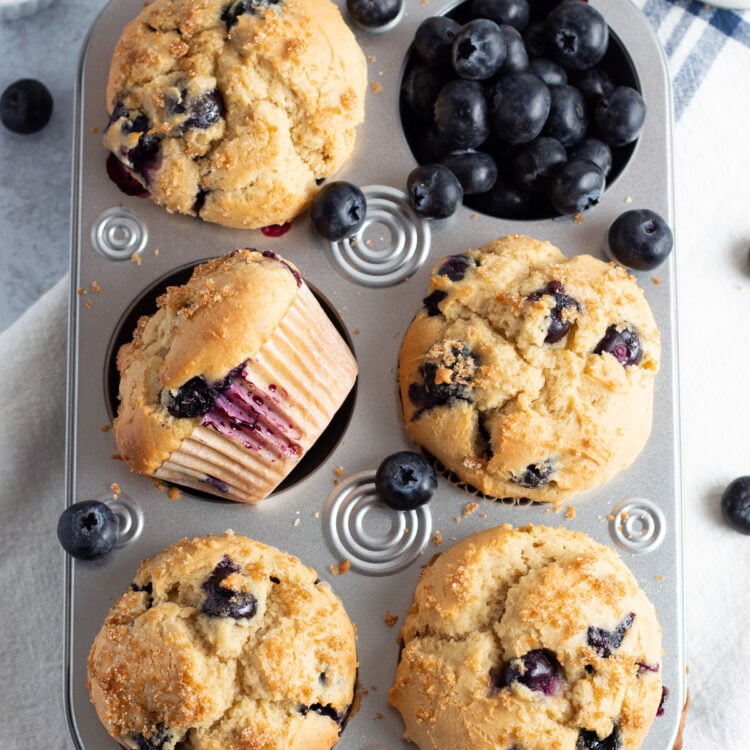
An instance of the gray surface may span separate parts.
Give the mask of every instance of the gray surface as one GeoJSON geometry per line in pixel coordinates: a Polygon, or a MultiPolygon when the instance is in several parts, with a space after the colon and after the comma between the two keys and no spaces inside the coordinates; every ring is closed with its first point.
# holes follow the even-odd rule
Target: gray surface
{"type": "MultiPolygon", "coordinates": [[[[326,499],[333,491],[334,468],[341,465],[349,475],[374,469],[381,457],[407,445],[395,400],[394,370],[400,339],[426,288],[430,265],[439,258],[514,230],[556,241],[567,253],[598,250],[607,225],[631,200],[648,204],[673,222],[668,85],[659,48],[644,18],[628,3],[607,3],[605,12],[614,29],[634,54],[651,115],[630,166],[581,225],[567,219],[519,224],[478,216],[463,208],[453,220],[433,227],[430,257],[409,282],[382,289],[356,284],[334,269],[332,258],[311,233],[304,217],[281,239],[206,225],[186,217],[170,216],[146,200],[124,198],[103,174],[104,154],[91,126],[101,125],[101,101],[105,72],[97,61],[107,58],[117,32],[133,5],[112,5],[93,36],[85,73],[79,129],[82,171],[75,213],[79,256],[71,284],[90,290],[95,280],[102,290],[88,310],[74,292],[71,319],[73,333],[68,501],[107,496],[112,482],[118,483],[143,521],[143,532],[104,564],[69,566],[68,701],[76,743],[87,750],[110,747],[85,692],[85,654],[113,598],[125,589],[138,562],[179,537],[233,529],[296,553],[328,580],[343,599],[359,630],[360,682],[370,691],[342,737],[342,750],[400,746],[401,724],[385,703],[397,656],[396,633],[382,622],[388,610],[404,618],[421,561],[394,575],[374,577],[352,572],[340,577],[329,576],[328,566],[341,561],[323,542],[326,499]],[[244,245],[271,249],[291,258],[340,313],[353,338],[361,369],[358,397],[346,435],[334,453],[310,478],[256,507],[208,502],[187,494],[172,504],[147,479],[136,477],[110,458],[114,450],[111,434],[99,430],[108,420],[102,372],[117,328],[128,308],[149,285],[179,266],[244,245]],[[149,235],[141,264],[107,259],[93,249],[90,238],[100,213],[120,204],[134,211],[149,235]]],[[[432,522],[448,542],[500,522],[558,524],[584,530],[603,542],[614,543],[607,517],[619,501],[636,497],[658,501],[667,522],[663,542],[651,552],[624,557],[658,608],[665,635],[664,679],[672,694],[665,717],[656,721],[643,750],[667,750],[671,745],[683,696],[684,663],[682,630],[680,500],[674,358],[674,266],[660,269],[661,285],[653,285],[648,274],[640,278],[664,336],[664,362],[657,381],[655,426],[645,452],[627,472],[579,501],[576,518],[568,521],[545,506],[518,508],[482,501],[478,512],[456,523],[470,497],[444,480],[431,506],[432,522]]],[[[400,134],[395,98],[403,53],[420,18],[443,9],[432,3],[412,8],[399,28],[387,35],[361,36],[365,51],[377,61],[370,65],[370,79],[382,83],[382,93],[368,95],[368,122],[360,134],[359,149],[340,177],[362,185],[403,186],[412,159],[400,134]]],[[[429,545],[422,560],[437,551],[429,545]]]]}
{"type": "Polygon", "coordinates": [[[50,6],[26,17],[0,22],[0,91],[19,78],[35,78],[46,84],[55,100],[51,122],[39,133],[24,136],[15,134],[0,126],[0,298],[0,330],[4,329],[67,272],[69,263],[71,159],[74,89],[79,55],[86,32],[105,2],[101,0],[55,0],[50,6]]]}

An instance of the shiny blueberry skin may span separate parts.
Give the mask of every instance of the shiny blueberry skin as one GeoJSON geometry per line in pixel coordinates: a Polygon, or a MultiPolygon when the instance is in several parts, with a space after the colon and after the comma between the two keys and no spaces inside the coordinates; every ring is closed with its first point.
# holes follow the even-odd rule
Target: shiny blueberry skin
{"type": "Polygon", "coordinates": [[[180,387],[174,394],[170,394],[167,409],[172,416],[179,418],[192,418],[204,415],[212,408],[218,395],[216,389],[207,383],[203,377],[195,376],[180,387]]]}
{"type": "Polygon", "coordinates": [[[549,88],[541,79],[529,72],[508,73],[501,78],[490,92],[490,117],[493,131],[501,141],[512,144],[529,143],[540,134],[550,111],[551,99],[549,88]]]}
{"type": "Polygon", "coordinates": [[[211,91],[203,94],[190,102],[189,107],[189,116],[186,120],[183,126],[183,130],[200,129],[205,129],[217,122],[224,116],[226,110],[222,96],[217,88],[211,91]]]}
{"type": "Polygon", "coordinates": [[[58,520],[57,535],[60,543],[67,553],[76,559],[87,560],[100,559],[110,554],[114,548],[118,537],[119,527],[117,517],[108,505],[99,501],[89,500],[75,503],[64,510],[58,520]]]}
{"type": "Polygon", "coordinates": [[[733,480],[726,488],[722,494],[721,501],[721,511],[726,522],[734,529],[743,534],[750,534],[750,476],[742,476],[733,480]]]}
{"type": "Polygon", "coordinates": [[[0,120],[7,129],[18,134],[31,134],[39,131],[47,125],[51,117],[53,109],[53,99],[47,87],[39,81],[34,79],[21,79],[9,85],[0,96],[0,120]]]}
{"type": "Polygon", "coordinates": [[[364,194],[356,185],[343,181],[335,181],[325,184],[312,201],[310,212],[313,227],[319,235],[334,242],[355,234],[364,222],[366,215],[366,200],[364,194]]]}
{"type": "Polygon", "coordinates": [[[548,179],[553,172],[567,162],[567,152],[560,142],[553,138],[543,136],[534,140],[515,155],[512,160],[512,167],[515,178],[521,186],[531,190],[541,190],[545,189],[548,179]]]}
{"type": "Polygon", "coordinates": [[[605,178],[601,170],[592,162],[582,159],[575,159],[569,161],[550,177],[549,186],[549,197],[553,206],[560,214],[567,215],[577,214],[590,208],[598,203],[605,189],[605,178]]]}
{"type": "Polygon", "coordinates": [[[460,182],[451,170],[441,164],[426,164],[417,167],[410,172],[407,179],[407,192],[412,206],[417,213],[426,218],[443,219],[453,215],[463,200],[463,189],[460,182]]]}
{"type": "Polygon", "coordinates": [[[507,24],[501,24],[500,29],[505,39],[506,47],[506,57],[500,72],[503,74],[510,72],[518,72],[528,70],[530,62],[524,41],[520,31],[513,27],[507,24]]]}
{"type": "Polygon", "coordinates": [[[441,160],[442,164],[450,169],[458,179],[462,186],[464,195],[486,192],[492,188],[497,178],[498,169],[494,159],[489,154],[479,151],[469,150],[465,151],[454,151],[441,160]]]}
{"type": "Polygon", "coordinates": [[[551,98],[550,111],[542,132],[543,135],[554,138],[567,148],[573,146],[583,140],[589,125],[585,103],[583,97],[575,87],[567,84],[549,87],[551,98]]]}
{"type": "Polygon", "coordinates": [[[609,39],[609,30],[606,22],[600,13],[591,5],[580,0],[565,0],[550,12],[545,21],[545,30],[547,37],[547,47],[552,59],[568,70],[582,70],[593,66],[601,60],[606,52],[609,39]]]}
{"type": "Polygon", "coordinates": [[[543,80],[549,86],[562,85],[568,83],[568,79],[566,71],[558,64],[546,58],[538,57],[531,60],[529,64],[529,70],[543,80]]]}
{"type": "Polygon", "coordinates": [[[347,0],[346,4],[349,15],[356,23],[365,28],[373,30],[381,28],[389,24],[397,18],[403,7],[404,0],[347,0]]]}
{"type": "Polygon", "coordinates": [[[594,350],[595,354],[610,353],[625,367],[639,364],[642,358],[642,348],[640,339],[636,333],[627,327],[620,330],[612,324],[607,329],[604,336],[594,350]]]}
{"type": "Polygon", "coordinates": [[[521,31],[527,27],[530,14],[530,8],[528,0],[472,0],[469,5],[469,13],[472,18],[488,18],[501,25],[507,24],[521,31]]]}
{"type": "Polygon", "coordinates": [[[611,254],[620,263],[629,268],[642,271],[654,269],[666,260],[673,248],[673,234],[665,220],[657,213],[648,209],[633,209],[623,213],[613,222],[608,231],[608,241],[611,254]]]}
{"type": "Polygon", "coordinates": [[[640,93],[632,87],[624,86],[618,86],[608,94],[599,98],[595,106],[593,118],[597,137],[612,146],[624,146],[636,140],[641,132],[645,120],[646,110],[644,101],[640,93]]]}
{"type": "Polygon", "coordinates": [[[428,502],[432,497],[437,487],[437,478],[435,470],[428,460],[420,454],[412,451],[400,451],[385,458],[378,467],[375,478],[375,486],[379,496],[388,506],[396,510],[412,510],[428,502]]]}
{"type": "Polygon", "coordinates": [[[501,670],[492,670],[490,676],[492,689],[501,689],[509,686],[515,682],[521,683],[530,689],[548,696],[554,695],[560,689],[562,682],[562,668],[554,653],[547,649],[535,649],[522,656],[511,660],[501,670]]]}
{"type": "Polygon", "coordinates": [[[610,173],[612,165],[612,149],[606,144],[598,139],[591,137],[586,137],[581,142],[569,149],[569,159],[585,159],[592,162],[598,166],[606,178],[610,173]]]}
{"type": "Polygon", "coordinates": [[[435,103],[440,92],[446,84],[452,80],[450,73],[437,67],[426,65],[416,65],[405,78],[402,87],[402,94],[405,102],[414,114],[426,121],[432,121],[435,103]]]}
{"type": "Polygon", "coordinates": [[[615,84],[610,74],[603,67],[595,66],[581,71],[572,72],[570,76],[570,83],[576,87],[587,100],[595,101],[604,96],[608,95],[615,88],[615,84]]]}
{"type": "Polygon", "coordinates": [[[503,32],[495,22],[485,18],[477,18],[467,23],[461,27],[455,37],[452,48],[452,62],[454,70],[461,78],[469,80],[484,80],[489,78],[499,71],[505,61],[507,50],[507,46],[503,32]]]}
{"type": "Polygon", "coordinates": [[[461,27],[458,22],[446,16],[431,16],[422,21],[415,32],[414,47],[417,53],[428,65],[452,71],[452,46],[456,35],[461,27]]]}
{"type": "Polygon", "coordinates": [[[475,81],[457,80],[447,83],[437,97],[434,109],[435,124],[440,135],[456,149],[476,148],[485,141],[489,134],[490,128],[487,99],[482,85],[475,81]]]}
{"type": "Polygon", "coordinates": [[[476,209],[492,216],[517,219],[527,219],[532,217],[538,209],[538,194],[517,185],[511,179],[499,173],[492,188],[484,193],[468,196],[467,204],[476,209]]]}

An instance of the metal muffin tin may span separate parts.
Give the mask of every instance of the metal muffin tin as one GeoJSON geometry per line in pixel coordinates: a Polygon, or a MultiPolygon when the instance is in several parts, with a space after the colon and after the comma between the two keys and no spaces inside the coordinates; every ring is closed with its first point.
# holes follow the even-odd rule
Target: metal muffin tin
{"type": "Polygon", "coordinates": [[[603,240],[610,222],[629,207],[650,207],[673,224],[670,85],[662,51],[645,17],[627,0],[593,0],[629,54],[648,108],[644,130],[625,169],[580,223],[570,218],[512,221],[489,217],[462,206],[449,221],[425,222],[412,213],[403,191],[414,160],[403,133],[399,111],[399,84],[415,29],[425,17],[447,12],[456,4],[407,2],[407,10],[396,26],[379,34],[353,28],[368,59],[370,88],[354,154],[337,177],[367,188],[369,218],[356,243],[325,244],[314,234],[307,214],[296,219],[287,233],[274,238],[261,232],[231,229],[168,213],[148,199],[125,196],[107,177],[101,131],[106,122],[105,89],[109,59],[123,26],[141,9],[139,3],[113,0],[96,19],[82,53],[77,99],[73,193],[66,503],[95,498],[112,502],[122,520],[121,544],[109,558],[93,564],[66,559],[65,697],[71,737],[77,749],[96,750],[117,746],[99,723],[86,689],[86,658],[93,640],[114,600],[126,590],[139,563],[178,539],[231,529],[293,553],[318,571],[341,597],[357,629],[362,703],[345,728],[338,746],[344,750],[383,750],[414,747],[401,739],[403,722],[387,701],[399,654],[398,632],[410,604],[421,565],[450,544],[474,532],[500,523],[564,526],[586,532],[599,541],[617,548],[658,610],[664,636],[663,679],[670,692],[663,716],[656,719],[642,749],[671,750],[686,692],[682,608],[682,551],[674,258],[654,272],[637,274],[662,332],[662,366],[656,381],[654,422],[648,444],[636,463],[599,489],[584,494],[555,513],[549,505],[509,504],[482,498],[442,476],[431,504],[409,515],[389,511],[374,497],[373,476],[380,459],[397,450],[413,448],[401,423],[395,368],[402,337],[426,292],[431,268],[438,259],[515,231],[554,242],[569,256],[583,251],[604,258],[603,240]],[[114,351],[159,287],[179,270],[242,246],[271,250],[292,260],[347,331],[361,369],[356,394],[299,479],[256,506],[213,500],[184,490],[177,501],[119,461],[111,431],[114,351]]]}

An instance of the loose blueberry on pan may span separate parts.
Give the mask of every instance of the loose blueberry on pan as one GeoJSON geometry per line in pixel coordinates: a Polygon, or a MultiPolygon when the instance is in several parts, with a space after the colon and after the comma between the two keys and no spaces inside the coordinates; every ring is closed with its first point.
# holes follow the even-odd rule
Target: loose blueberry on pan
{"type": "Polygon", "coordinates": [[[346,6],[349,14],[356,23],[365,29],[376,30],[389,24],[397,18],[402,11],[404,0],[347,0],[346,6]]]}
{"type": "Polygon", "coordinates": [[[108,556],[115,547],[119,531],[117,516],[107,504],[100,501],[89,500],[75,503],[64,510],[58,520],[57,529],[58,540],[66,552],[75,558],[83,560],[96,560],[108,556]]]}
{"type": "Polygon", "coordinates": [[[660,215],[649,209],[633,209],[623,213],[615,219],[608,231],[607,239],[612,256],[626,267],[642,271],[654,269],[667,259],[673,248],[673,234],[668,224],[660,215]]]}
{"type": "Polygon", "coordinates": [[[750,476],[741,476],[730,482],[722,494],[720,503],[722,514],[726,522],[734,529],[744,534],[750,534],[750,476]]]}
{"type": "Polygon", "coordinates": [[[463,199],[463,189],[459,180],[451,170],[440,164],[427,164],[415,168],[409,175],[407,181],[407,190],[411,204],[415,211],[426,218],[437,219],[445,219],[454,214],[463,199]]]}
{"type": "Polygon", "coordinates": [[[206,614],[213,617],[230,617],[234,619],[251,619],[257,613],[257,599],[252,593],[243,591],[233,591],[224,585],[225,579],[231,575],[240,572],[239,566],[234,563],[229,556],[225,555],[215,567],[208,579],[201,586],[206,593],[206,599],[201,610],[206,614]]]}
{"type": "Polygon", "coordinates": [[[315,230],[320,236],[335,242],[355,234],[363,224],[366,217],[366,199],[363,193],[357,186],[345,181],[334,181],[325,185],[314,198],[311,205],[310,213],[313,226],[315,230]]]}
{"type": "Polygon", "coordinates": [[[437,475],[431,463],[421,454],[411,451],[400,451],[385,458],[377,468],[375,479],[375,487],[380,498],[390,507],[396,510],[412,510],[428,502],[432,497],[437,487],[437,475]]]}
{"type": "Polygon", "coordinates": [[[51,117],[53,109],[53,99],[47,87],[39,81],[34,79],[21,79],[9,85],[0,96],[0,120],[7,129],[18,134],[31,134],[39,131],[47,125],[51,117]]]}

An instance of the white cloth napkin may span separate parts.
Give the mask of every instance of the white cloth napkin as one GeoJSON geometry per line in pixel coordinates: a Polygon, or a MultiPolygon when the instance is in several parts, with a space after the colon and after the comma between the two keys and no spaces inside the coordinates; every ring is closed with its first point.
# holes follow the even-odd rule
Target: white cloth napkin
{"type": "MultiPolygon", "coordinates": [[[[685,730],[685,750],[748,750],[750,743],[750,587],[746,584],[750,562],[750,540],[726,527],[719,512],[719,496],[730,479],[750,472],[747,426],[750,422],[747,369],[750,358],[750,263],[750,183],[747,172],[750,162],[750,15],[714,9],[694,1],[638,0],[652,20],[666,49],[675,88],[677,124],[675,132],[676,246],[679,316],[680,378],[684,473],[685,627],[692,702],[685,730]]],[[[3,603],[0,672],[0,746],[4,748],[70,748],[63,702],[62,623],[63,556],[56,539],[56,522],[64,504],[64,389],[68,281],[63,279],[0,337],[0,545],[0,589],[3,603]]]]}

